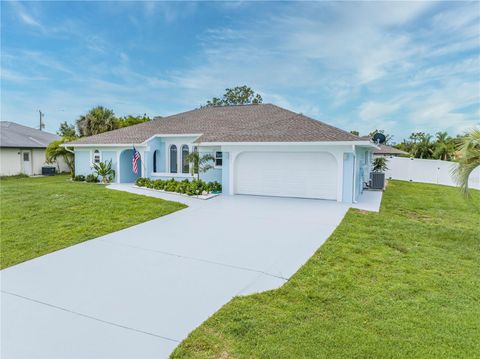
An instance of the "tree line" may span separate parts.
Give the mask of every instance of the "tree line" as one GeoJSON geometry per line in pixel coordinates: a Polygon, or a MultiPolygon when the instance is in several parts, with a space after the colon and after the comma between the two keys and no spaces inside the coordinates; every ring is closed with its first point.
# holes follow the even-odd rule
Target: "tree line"
{"type": "Polygon", "coordinates": [[[87,136],[90,136],[120,128],[134,125],[153,120],[145,114],[142,116],[135,116],[131,115],[120,117],[115,116],[114,111],[102,106],[97,106],[89,110],[85,115],[81,115],[76,121],[75,124],[70,124],[66,121],[62,122],[57,133],[59,136],[69,138],[69,139],[87,136]]]}
{"type": "MultiPolygon", "coordinates": [[[[458,157],[458,148],[461,144],[466,136],[466,134],[458,135],[454,137],[450,136],[447,131],[439,131],[434,136],[425,132],[414,132],[406,139],[399,143],[395,144],[392,143],[393,137],[392,135],[385,133],[385,130],[375,130],[369,133],[368,137],[372,138],[377,132],[386,135],[386,140],[385,144],[406,152],[412,157],[417,158],[426,159],[453,160],[458,157]]],[[[352,134],[359,135],[359,131],[350,131],[352,134]]]]}

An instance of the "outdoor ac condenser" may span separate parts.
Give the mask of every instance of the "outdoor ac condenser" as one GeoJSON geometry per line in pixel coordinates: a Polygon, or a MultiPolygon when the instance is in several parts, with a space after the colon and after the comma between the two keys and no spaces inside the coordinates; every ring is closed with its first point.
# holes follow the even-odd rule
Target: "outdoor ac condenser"
{"type": "Polygon", "coordinates": [[[370,175],[370,188],[373,189],[382,190],[384,189],[385,179],[385,173],[377,172],[371,172],[370,175]]]}

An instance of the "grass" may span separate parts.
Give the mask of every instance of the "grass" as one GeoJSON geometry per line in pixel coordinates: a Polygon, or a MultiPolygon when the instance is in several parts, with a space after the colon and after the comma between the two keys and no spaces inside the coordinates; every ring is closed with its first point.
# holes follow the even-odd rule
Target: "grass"
{"type": "Polygon", "coordinates": [[[25,178],[19,177],[0,178],[0,263],[2,269],[36,257],[121,229],[177,211],[185,207],[183,204],[117,191],[105,189],[105,185],[74,182],[70,181],[68,176],[63,175],[51,177],[25,178]]]}
{"type": "Polygon", "coordinates": [[[351,209],[330,238],[284,286],[276,290],[233,299],[192,333],[172,354],[173,358],[411,358],[479,358],[480,345],[480,192],[473,191],[471,201],[466,201],[455,188],[432,185],[393,181],[385,193],[380,213],[370,213],[351,209]]]}

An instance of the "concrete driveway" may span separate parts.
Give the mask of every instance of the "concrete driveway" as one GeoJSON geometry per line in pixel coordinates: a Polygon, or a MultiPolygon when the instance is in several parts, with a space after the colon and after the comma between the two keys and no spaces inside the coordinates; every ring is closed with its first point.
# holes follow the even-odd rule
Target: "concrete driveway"
{"type": "Polygon", "coordinates": [[[234,296],[275,288],[282,285],[315,251],[327,238],[341,220],[348,209],[346,205],[328,201],[243,196],[221,197],[205,201],[172,197],[189,203],[188,209],[58,251],[1,271],[2,288],[1,349],[2,358],[164,358],[194,329],[234,296]]]}

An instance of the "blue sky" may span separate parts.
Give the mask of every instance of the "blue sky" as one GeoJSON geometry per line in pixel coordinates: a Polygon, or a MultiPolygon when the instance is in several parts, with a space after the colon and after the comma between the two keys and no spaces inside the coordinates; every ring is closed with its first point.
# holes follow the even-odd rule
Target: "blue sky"
{"type": "Polygon", "coordinates": [[[167,115],[195,108],[214,96],[220,96],[226,87],[247,84],[261,94],[266,102],[279,105],[348,130],[359,130],[362,134],[379,127],[394,135],[394,141],[399,141],[413,131],[421,130],[433,133],[442,129],[454,134],[480,124],[480,2],[304,2],[300,3],[246,2],[1,2],[1,119],[37,127],[39,108],[44,112],[48,131],[55,132],[62,121],[73,122],[94,105],[103,105],[113,109],[117,115],[136,114],[167,115]]]}

